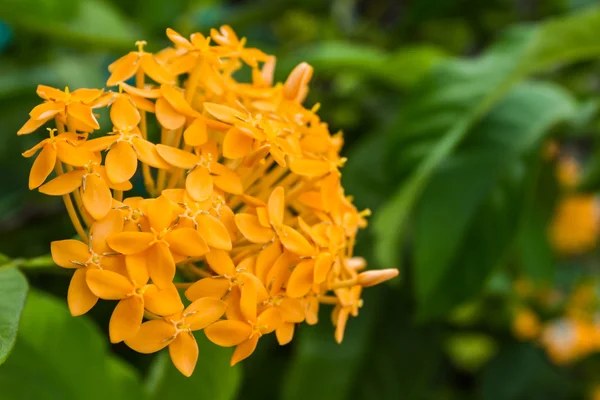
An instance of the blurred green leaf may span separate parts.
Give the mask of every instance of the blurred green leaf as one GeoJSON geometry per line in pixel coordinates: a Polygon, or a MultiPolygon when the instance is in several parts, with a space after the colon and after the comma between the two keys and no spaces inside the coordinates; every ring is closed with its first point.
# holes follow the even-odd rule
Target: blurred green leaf
{"type": "Polygon", "coordinates": [[[140,39],[137,29],[112,4],[101,0],[9,0],[8,4],[3,3],[0,16],[8,22],[28,31],[52,37],[67,42],[91,45],[98,47],[121,49],[133,48],[134,41],[140,39]]]}
{"type": "Polygon", "coordinates": [[[344,167],[342,177],[342,182],[345,189],[345,193],[354,197],[356,206],[360,209],[369,208],[376,209],[382,204],[389,193],[382,159],[373,157],[374,154],[382,154],[386,141],[384,135],[376,134],[366,135],[364,139],[354,145],[345,155],[348,159],[344,167]]]}
{"type": "MultiPolygon", "coordinates": [[[[0,266],[0,365],[6,360],[15,343],[19,324],[28,288],[27,281],[21,272],[17,269],[13,267],[0,266]]],[[[0,264],[4,264],[6,260],[2,260],[0,264]]]]}
{"type": "Polygon", "coordinates": [[[286,378],[283,383],[281,400],[325,399],[332,400],[342,400],[347,398],[354,378],[361,365],[361,361],[365,355],[380,301],[379,293],[365,293],[365,305],[361,310],[359,318],[350,318],[345,331],[344,341],[340,344],[336,343],[333,336],[334,330],[329,323],[329,315],[321,311],[319,324],[315,326],[302,326],[294,340],[296,346],[294,356],[289,365],[286,378]]]}
{"type": "Polygon", "coordinates": [[[336,74],[342,71],[351,71],[355,73],[359,73],[367,78],[378,81],[398,89],[404,89],[412,87],[436,65],[446,57],[443,51],[433,46],[422,45],[418,46],[405,46],[393,52],[389,53],[372,46],[338,41],[331,41],[327,42],[320,42],[294,52],[292,57],[282,59],[278,68],[279,73],[288,73],[294,66],[303,61],[313,65],[316,75],[329,75],[336,74]]]}
{"type": "Polygon", "coordinates": [[[154,360],[146,383],[146,387],[150,399],[182,399],[213,400],[230,400],[236,398],[241,381],[241,369],[239,365],[230,368],[229,361],[232,353],[231,349],[219,347],[208,340],[202,332],[195,335],[199,349],[199,358],[193,374],[190,378],[183,376],[174,366],[169,357],[168,351],[162,351],[154,360]]]}
{"type": "Polygon", "coordinates": [[[65,303],[49,295],[34,291],[29,294],[22,317],[17,343],[12,354],[0,370],[0,384],[3,400],[40,399],[74,400],[85,399],[121,399],[142,398],[138,376],[129,366],[119,361],[107,352],[108,340],[86,316],[73,318],[69,312],[65,303]]]}
{"type": "Polygon", "coordinates": [[[559,190],[554,163],[548,161],[540,160],[540,173],[537,181],[532,189],[532,198],[523,212],[522,224],[517,237],[518,253],[522,274],[533,282],[543,284],[550,284],[554,281],[557,264],[548,237],[549,226],[554,215],[555,209],[555,201],[558,197],[559,190]]]}
{"type": "Polygon", "coordinates": [[[518,27],[507,32],[493,48],[474,61],[457,61],[443,64],[425,79],[405,102],[406,106],[399,115],[396,125],[397,130],[390,138],[388,149],[388,173],[392,176],[402,176],[407,179],[375,217],[374,226],[378,237],[376,253],[382,265],[392,266],[400,262],[400,243],[405,231],[408,218],[431,177],[442,162],[466,136],[475,122],[482,118],[517,83],[528,75],[550,67],[597,56],[600,52],[600,43],[597,39],[597,33],[600,29],[600,8],[593,8],[580,13],[531,26],[518,27]],[[410,145],[419,148],[418,157],[410,162],[401,155],[405,152],[414,158],[416,151],[406,150],[410,145]],[[422,144],[435,142],[435,147],[428,148],[422,144]]]}
{"type": "Polygon", "coordinates": [[[441,326],[437,324],[427,325],[417,325],[414,320],[408,293],[404,293],[400,295],[398,291],[388,287],[379,289],[387,293],[381,304],[382,309],[373,336],[374,340],[370,341],[367,352],[353,385],[354,391],[346,398],[354,400],[363,399],[394,400],[398,399],[409,400],[425,399],[431,390],[431,382],[437,374],[442,361],[440,343],[443,331],[441,326]]]}
{"type": "Polygon", "coordinates": [[[549,364],[540,350],[526,344],[510,346],[487,365],[482,375],[481,390],[484,400],[532,400],[581,398],[573,396],[572,387],[567,380],[559,374],[557,369],[549,364]]]}
{"type": "Polygon", "coordinates": [[[474,127],[472,139],[466,143],[463,150],[448,158],[434,175],[426,188],[416,213],[414,260],[416,294],[422,317],[437,315],[448,310],[457,303],[467,299],[479,291],[493,268],[499,264],[500,258],[512,242],[523,205],[520,199],[524,199],[525,182],[518,182],[514,198],[507,198],[508,201],[516,200],[515,204],[507,208],[493,206],[493,196],[498,196],[500,180],[514,167],[522,164],[521,157],[529,151],[533,150],[547,131],[558,122],[566,120],[574,111],[574,100],[563,91],[553,86],[539,83],[519,85],[512,91],[490,113],[487,117],[474,127]],[[497,234],[490,237],[485,233],[496,219],[506,230],[504,235],[497,234]],[[493,217],[481,211],[487,207],[492,207],[493,217]]]}

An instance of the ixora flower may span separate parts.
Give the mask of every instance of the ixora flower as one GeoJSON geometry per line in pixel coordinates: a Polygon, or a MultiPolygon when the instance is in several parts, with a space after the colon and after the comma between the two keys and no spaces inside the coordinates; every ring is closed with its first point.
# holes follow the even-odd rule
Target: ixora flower
{"type": "Polygon", "coordinates": [[[32,110],[30,118],[17,134],[29,134],[54,120],[49,136],[22,155],[32,157],[39,151],[31,169],[29,188],[51,196],[61,196],[79,238],[52,242],[51,253],[57,265],[74,270],[67,298],[72,315],[86,314],[100,299],[118,301],[109,323],[110,342],[122,342],[140,353],[152,353],[168,347],[173,363],[182,374],[191,376],[199,356],[194,334],[203,330],[210,341],[220,346],[235,347],[230,364],[235,364],[252,355],[261,337],[274,332],[280,345],[289,344],[299,323],[317,324],[320,304],[331,306],[336,340],[341,343],[349,316],[358,316],[363,289],[396,277],[397,269],[363,271],[367,263],[352,253],[358,229],[365,227],[369,210],[357,210],[339,182],[345,158],[338,156],[343,142],[340,134],[332,135],[316,113],[319,106],[308,109],[303,106],[314,69],[304,62],[295,68],[284,83],[274,83],[275,58],[250,47],[226,25],[206,36],[196,32],[188,39],[168,28],[167,35],[174,45],[155,54],[144,51],[145,41],[136,42],[137,49],[111,64],[107,86],[119,86],[116,92],[97,89],[60,90],[40,85],[37,94],[46,101],[32,110]],[[123,196],[140,176],[148,193],[147,198],[123,196]],[[110,124],[102,129],[93,109],[109,108],[110,124]],[[251,69],[251,82],[239,82],[233,77],[239,68],[251,69]],[[135,86],[124,83],[135,76],[135,86]]]}

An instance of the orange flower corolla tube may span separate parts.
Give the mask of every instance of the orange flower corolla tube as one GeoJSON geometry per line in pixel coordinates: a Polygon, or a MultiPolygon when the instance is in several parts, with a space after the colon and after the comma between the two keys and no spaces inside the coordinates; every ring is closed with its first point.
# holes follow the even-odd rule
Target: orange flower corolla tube
{"type": "Polygon", "coordinates": [[[19,134],[30,134],[51,120],[56,127],[37,145],[23,153],[26,158],[36,155],[28,186],[50,196],[61,196],[79,237],[55,242],[51,245],[53,259],[59,266],[75,270],[67,296],[72,315],[86,314],[100,299],[117,301],[109,326],[110,342],[122,342],[140,353],[152,353],[168,347],[172,362],[183,375],[191,376],[199,356],[195,336],[201,329],[216,346],[235,347],[231,361],[232,366],[253,354],[261,336],[275,333],[280,346],[291,342],[299,323],[317,324],[320,305],[331,306],[336,341],[342,342],[348,318],[357,316],[362,303],[362,289],[396,277],[397,269],[365,271],[366,262],[352,253],[357,233],[365,225],[369,210],[358,211],[339,182],[345,158],[338,156],[343,143],[341,134],[332,135],[317,113],[319,106],[303,107],[314,69],[304,62],[297,66],[283,83],[273,82],[275,58],[247,45],[228,25],[205,35],[194,33],[189,39],[169,28],[166,34],[174,45],[155,54],[144,51],[145,41],[135,43],[138,48],[111,64],[107,86],[118,86],[118,92],[97,89],[59,90],[40,85],[37,93],[46,101],[34,109],[19,134]],[[127,194],[141,175],[148,195],[134,198],[127,194]],[[252,82],[238,82],[233,75],[241,68],[251,68],[252,82]],[[93,109],[108,108],[110,121],[98,121],[93,109]],[[192,303],[185,309],[182,295],[192,303]],[[135,85],[124,83],[135,76],[135,85]]]}

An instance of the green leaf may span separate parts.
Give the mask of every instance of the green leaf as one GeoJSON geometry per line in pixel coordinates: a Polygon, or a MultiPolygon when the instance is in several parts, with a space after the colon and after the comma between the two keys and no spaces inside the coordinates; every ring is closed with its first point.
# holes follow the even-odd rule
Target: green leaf
{"type": "Polygon", "coordinates": [[[381,400],[412,399],[425,399],[431,392],[431,383],[437,375],[442,359],[440,344],[443,333],[443,327],[437,324],[419,325],[415,322],[411,302],[408,291],[399,292],[389,287],[381,287],[373,290],[382,290],[387,294],[379,306],[383,308],[379,315],[373,335],[374,340],[369,341],[366,357],[362,360],[360,368],[353,385],[352,393],[347,399],[381,400]]]}
{"type": "Polygon", "coordinates": [[[365,306],[361,308],[360,315],[356,318],[351,317],[346,328],[344,339],[340,345],[336,343],[333,336],[333,329],[329,323],[329,315],[321,311],[319,324],[315,326],[304,325],[300,327],[298,337],[294,337],[295,349],[295,354],[289,365],[286,378],[283,383],[280,399],[285,400],[319,399],[340,400],[348,398],[352,382],[361,365],[361,361],[366,353],[367,347],[380,300],[379,293],[372,291],[365,293],[365,306]],[[306,384],[310,382],[315,384],[306,384]]]}
{"type": "Polygon", "coordinates": [[[28,288],[27,282],[24,276],[18,269],[11,267],[0,267],[0,365],[6,360],[15,343],[19,324],[28,288]]]}
{"type": "Polygon", "coordinates": [[[381,158],[374,158],[372,154],[383,154],[386,139],[384,135],[372,134],[367,136],[350,148],[346,155],[348,159],[344,167],[342,177],[342,182],[346,194],[354,197],[356,207],[360,209],[367,208],[376,209],[382,204],[389,193],[384,167],[381,158]]]}
{"type": "Polygon", "coordinates": [[[239,365],[230,368],[229,361],[232,353],[231,349],[219,347],[208,340],[202,332],[195,335],[199,349],[199,359],[193,374],[190,378],[183,376],[174,366],[169,357],[168,351],[162,351],[154,361],[146,384],[146,388],[149,394],[149,399],[182,399],[191,398],[199,400],[230,400],[236,398],[241,381],[241,369],[239,365]]]}
{"type": "Polygon", "coordinates": [[[495,266],[499,264],[515,236],[527,191],[527,182],[522,180],[528,175],[518,168],[527,168],[522,161],[523,156],[534,149],[548,129],[560,121],[565,121],[574,111],[574,100],[555,86],[539,84],[521,84],[508,94],[473,130],[473,137],[453,156],[449,157],[431,179],[416,210],[414,260],[416,294],[422,317],[436,315],[446,311],[459,302],[467,299],[479,291],[495,266]],[[506,190],[510,190],[514,198],[508,196],[506,190]],[[491,226],[497,229],[495,234],[491,230],[491,226]]]}
{"type": "Polygon", "coordinates": [[[559,191],[558,184],[555,174],[555,166],[553,162],[547,161],[540,164],[540,175],[536,184],[532,189],[533,197],[523,213],[523,221],[517,239],[518,253],[521,269],[521,273],[533,282],[543,284],[552,284],[555,278],[556,266],[556,261],[549,241],[548,232],[550,224],[555,212],[555,204],[559,191]]]}
{"type": "Polygon", "coordinates": [[[378,48],[366,45],[362,45],[339,41],[327,41],[318,43],[294,52],[294,56],[282,60],[277,70],[288,72],[297,64],[304,61],[312,65],[317,75],[329,75],[336,74],[342,71],[351,71],[392,86],[398,89],[404,89],[414,86],[433,67],[446,57],[445,53],[436,47],[423,45],[419,46],[405,46],[392,53],[386,52],[378,48]]]}
{"type": "Polygon", "coordinates": [[[488,113],[491,108],[519,81],[531,74],[554,66],[594,57],[600,54],[600,43],[597,39],[597,33],[600,29],[600,8],[595,7],[580,13],[542,23],[536,26],[524,26],[508,31],[496,45],[482,56],[472,61],[457,61],[440,65],[414,91],[405,102],[406,106],[398,117],[397,123],[398,131],[391,136],[388,148],[389,176],[406,177],[406,180],[375,218],[374,225],[378,238],[376,252],[381,264],[389,266],[396,265],[400,259],[400,243],[405,232],[408,218],[435,171],[467,135],[475,123],[488,113]],[[433,148],[426,146],[435,143],[433,148]],[[406,150],[410,145],[415,148],[406,150]]]}
{"type": "Polygon", "coordinates": [[[68,42],[74,42],[82,44],[93,44],[96,48],[101,47],[105,48],[122,49],[132,48],[135,40],[140,39],[139,34],[131,22],[124,18],[117,9],[107,2],[100,0],[85,0],[81,1],[67,0],[10,0],[8,5],[3,4],[3,10],[0,14],[4,16],[8,22],[32,32],[45,35],[68,42]]]}
{"type": "Polygon", "coordinates": [[[577,398],[573,392],[573,385],[568,382],[564,375],[548,363],[541,351],[527,344],[521,344],[508,347],[486,366],[481,378],[481,391],[483,400],[506,400],[545,399],[552,398],[556,399],[571,398],[577,398]]]}
{"type": "Polygon", "coordinates": [[[139,378],[131,367],[117,359],[108,352],[108,340],[86,316],[72,318],[65,303],[49,295],[38,292],[31,292],[28,297],[22,317],[17,343],[11,356],[0,370],[0,384],[3,400],[31,398],[38,399],[76,400],[81,399],[122,399],[141,398],[139,378]]]}

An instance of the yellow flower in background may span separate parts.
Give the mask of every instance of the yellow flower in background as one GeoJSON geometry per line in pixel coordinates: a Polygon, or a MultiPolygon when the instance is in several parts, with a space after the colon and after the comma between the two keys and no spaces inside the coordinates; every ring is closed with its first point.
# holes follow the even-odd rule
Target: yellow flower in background
{"type": "Polygon", "coordinates": [[[519,340],[528,341],[537,338],[541,330],[541,324],[539,319],[537,315],[531,310],[527,308],[520,308],[516,313],[516,315],[513,321],[512,329],[514,334],[519,340]]]}
{"type": "Polygon", "coordinates": [[[64,240],[51,243],[53,259],[59,266],[75,270],[67,295],[72,315],[86,314],[100,299],[118,301],[109,323],[110,341],[123,342],[140,353],[152,353],[168,346],[172,362],[183,375],[190,376],[200,355],[192,332],[202,330],[215,345],[235,347],[231,361],[232,366],[253,354],[261,336],[274,333],[282,346],[292,341],[298,323],[317,324],[320,305],[331,305],[336,340],[341,343],[349,316],[358,316],[363,289],[398,276],[397,269],[363,271],[366,262],[353,254],[357,231],[365,226],[369,210],[358,211],[339,182],[345,159],[339,155],[343,141],[340,133],[332,134],[317,114],[319,106],[303,107],[314,68],[304,62],[296,66],[284,82],[274,83],[275,58],[249,46],[227,25],[205,36],[196,32],[188,39],[168,28],[167,35],[174,45],[155,54],[144,51],[145,41],[136,42],[138,48],[111,64],[107,86],[118,86],[118,92],[97,89],[59,90],[40,85],[37,93],[46,101],[35,108],[19,134],[31,133],[52,119],[56,126],[47,138],[22,155],[31,157],[40,150],[32,168],[29,186],[47,195],[61,196],[80,240],[64,240]],[[128,197],[126,193],[141,174],[149,197],[128,197]],[[110,125],[102,129],[92,110],[109,107],[110,125]],[[251,70],[252,82],[239,82],[233,77],[242,67],[251,70]],[[184,309],[180,289],[191,304],[184,309]],[[135,76],[135,86],[123,83],[135,76]]]}
{"type": "Polygon", "coordinates": [[[597,197],[592,195],[569,195],[559,201],[555,215],[550,228],[550,236],[553,247],[560,253],[565,254],[580,254],[590,250],[596,246],[600,229],[599,218],[600,210],[597,197]]]}

